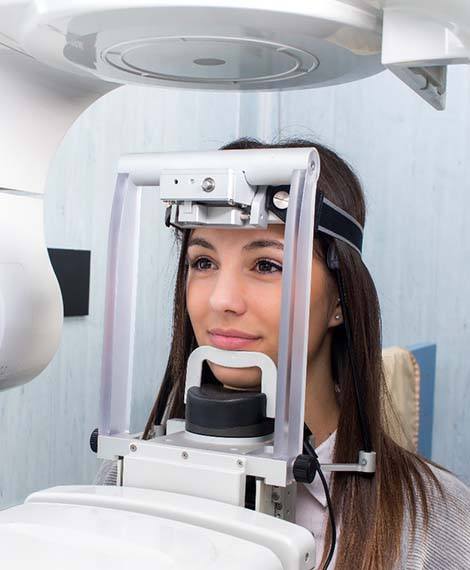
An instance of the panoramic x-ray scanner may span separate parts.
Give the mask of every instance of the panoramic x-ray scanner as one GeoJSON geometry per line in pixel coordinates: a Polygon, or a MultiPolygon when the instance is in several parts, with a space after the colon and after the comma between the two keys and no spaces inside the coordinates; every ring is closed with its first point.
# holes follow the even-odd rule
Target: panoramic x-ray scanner
{"type": "Polygon", "coordinates": [[[42,200],[49,163],[61,140],[74,120],[94,101],[124,83],[137,83],[153,86],[222,90],[273,90],[298,89],[337,84],[373,75],[387,67],[436,108],[444,108],[447,65],[470,62],[470,7],[465,0],[322,0],[262,1],[246,0],[214,1],[111,1],[58,0],[26,1],[0,1],[0,120],[1,126],[0,217],[0,390],[19,385],[39,375],[54,355],[60,336],[62,313],[59,291],[51,270],[43,239],[42,200]]]}
{"type": "MultiPolygon", "coordinates": [[[[376,459],[364,421],[362,448],[353,464],[321,465],[304,438],[303,412],[304,404],[308,299],[314,231],[332,235],[361,252],[363,231],[359,223],[315,191],[321,165],[315,148],[128,155],[120,159],[110,225],[100,422],[92,440],[99,457],[113,461],[117,486],[60,487],[33,494],[23,505],[0,512],[0,562],[5,569],[23,569],[32,564],[41,569],[127,567],[230,569],[307,570],[315,567],[315,542],[310,532],[294,524],[296,482],[308,482],[324,471],[352,471],[373,476],[376,459]],[[278,366],[265,355],[200,347],[189,357],[185,390],[186,418],[156,427],[154,439],[144,441],[129,432],[141,195],[156,190],[166,206],[166,225],[184,228],[200,227],[265,228],[268,223],[285,223],[285,268],[283,272],[281,330],[278,366]],[[235,368],[258,366],[261,371],[261,392],[236,398],[201,385],[201,370],[205,360],[235,368]]],[[[50,363],[59,343],[63,314],[59,288],[49,262],[43,231],[43,194],[49,165],[59,143],[75,119],[96,100],[124,84],[135,83],[156,87],[242,91],[298,90],[356,81],[388,69],[438,111],[445,107],[447,65],[470,63],[470,6],[467,0],[199,0],[174,1],[142,0],[0,0],[0,390],[22,385],[36,377],[50,363]]]]}

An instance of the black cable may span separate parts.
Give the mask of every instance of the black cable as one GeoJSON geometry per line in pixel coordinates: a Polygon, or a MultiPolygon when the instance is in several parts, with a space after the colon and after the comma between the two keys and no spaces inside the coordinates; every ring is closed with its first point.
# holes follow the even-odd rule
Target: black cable
{"type": "Polygon", "coordinates": [[[352,353],[352,335],[350,325],[350,318],[345,292],[344,283],[340,269],[336,268],[336,274],[341,305],[343,313],[343,321],[346,335],[347,351],[352,375],[359,418],[361,433],[364,447],[364,451],[368,452],[372,451],[371,441],[367,421],[363,407],[363,402],[359,390],[358,373],[354,361],[352,353]]]}
{"type": "Polygon", "coordinates": [[[350,323],[350,317],[343,277],[341,272],[337,250],[333,241],[328,247],[327,256],[327,265],[330,270],[334,272],[337,283],[340,302],[343,314],[343,320],[346,337],[347,352],[354,385],[356,403],[359,416],[359,420],[364,451],[368,452],[372,451],[371,441],[368,424],[363,407],[363,402],[359,390],[358,373],[353,359],[352,350],[353,344],[350,323]]]}
{"type": "Polygon", "coordinates": [[[329,514],[332,535],[329,553],[322,570],[327,570],[332,560],[336,546],[337,537],[334,513],[328,486],[315,451],[307,436],[304,440],[304,451],[315,460],[317,471],[322,483],[326,498],[329,514]]]}

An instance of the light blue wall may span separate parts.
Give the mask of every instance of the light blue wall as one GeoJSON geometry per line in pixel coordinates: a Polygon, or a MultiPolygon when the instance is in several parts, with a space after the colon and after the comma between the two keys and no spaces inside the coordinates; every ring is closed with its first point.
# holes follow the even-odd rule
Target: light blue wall
{"type": "MultiPolygon", "coordinates": [[[[0,428],[4,434],[0,472],[0,507],[16,503],[35,490],[57,484],[91,482],[98,464],[88,447],[88,435],[97,424],[107,231],[117,160],[121,153],[150,151],[212,149],[240,135],[258,136],[267,140],[296,135],[315,138],[339,151],[356,169],[365,186],[369,205],[365,258],[377,284],[383,308],[385,344],[407,345],[424,341],[438,342],[438,369],[435,418],[434,457],[470,482],[470,363],[467,357],[470,340],[470,303],[466,283],[469,277],[470,241],[466,236],[466,209],[470,208],[469,174],[470,138],[470,70],[462,68],[450,72],[448,110],[440,114],[430,109],[394,77],[386,73],[357,84],[300,93],[249,95],[200,93],[126,87],[113,92],[90,108],[69,131],[51,167],[45,203],[46,234],[48,246],[92,249],[90,317],[66,319],[60,350],[45,373],[25,387],[0,394],[0,428]]],[[[161,226],[162,212],[151,193],[144,200],[135,374],[136,384],[132,421],[134,428],[141,429],[162,374],[168,348],[174,249],[170,232],[161,226]]]]}
{"type": "Polygon", "coordinates": [[[438,343],[433,449],[433,457],[470,483],[470,302],[468,282],[470,278],[470,240],[468,232],[470,201],[470,67],[450,68],[447,110],[440,113],[427,106],[413,93],[388,72],[354,84],[310,92],[283,94],[280,98],[280,134],[287,137],[296,134],[311,135],[335,149],[352,164],[362,180],[368,200],[369,214],[365,238],[365,258],[378,288],[383,313],[384,345],[407,345],[428,341],[438,343]]]}

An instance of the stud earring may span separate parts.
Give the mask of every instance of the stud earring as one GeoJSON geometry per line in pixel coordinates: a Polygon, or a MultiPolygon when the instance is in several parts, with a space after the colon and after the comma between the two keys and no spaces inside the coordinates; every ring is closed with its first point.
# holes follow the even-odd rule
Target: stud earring
{"type": "Polygon", "coordinates": [[[335,318],[336,320],[340,320],[341,316],[340,315],[336,315],[335,318]]]}

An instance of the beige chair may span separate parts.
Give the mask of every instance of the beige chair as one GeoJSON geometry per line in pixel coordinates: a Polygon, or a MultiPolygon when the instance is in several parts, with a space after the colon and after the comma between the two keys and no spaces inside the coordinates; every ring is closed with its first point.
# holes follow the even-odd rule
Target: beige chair
{"type": "Polygon", "coordinates": [[[394,439],[404,447],[416,453],[418,446],[420,391],[420,372],[418,364],[412,353],[402,348],[396,347],[390,347],[382,351],[385,376],[390,398],[385,398],[384,405],[384,410],[388,423],[390,433],[394,439]]]}

